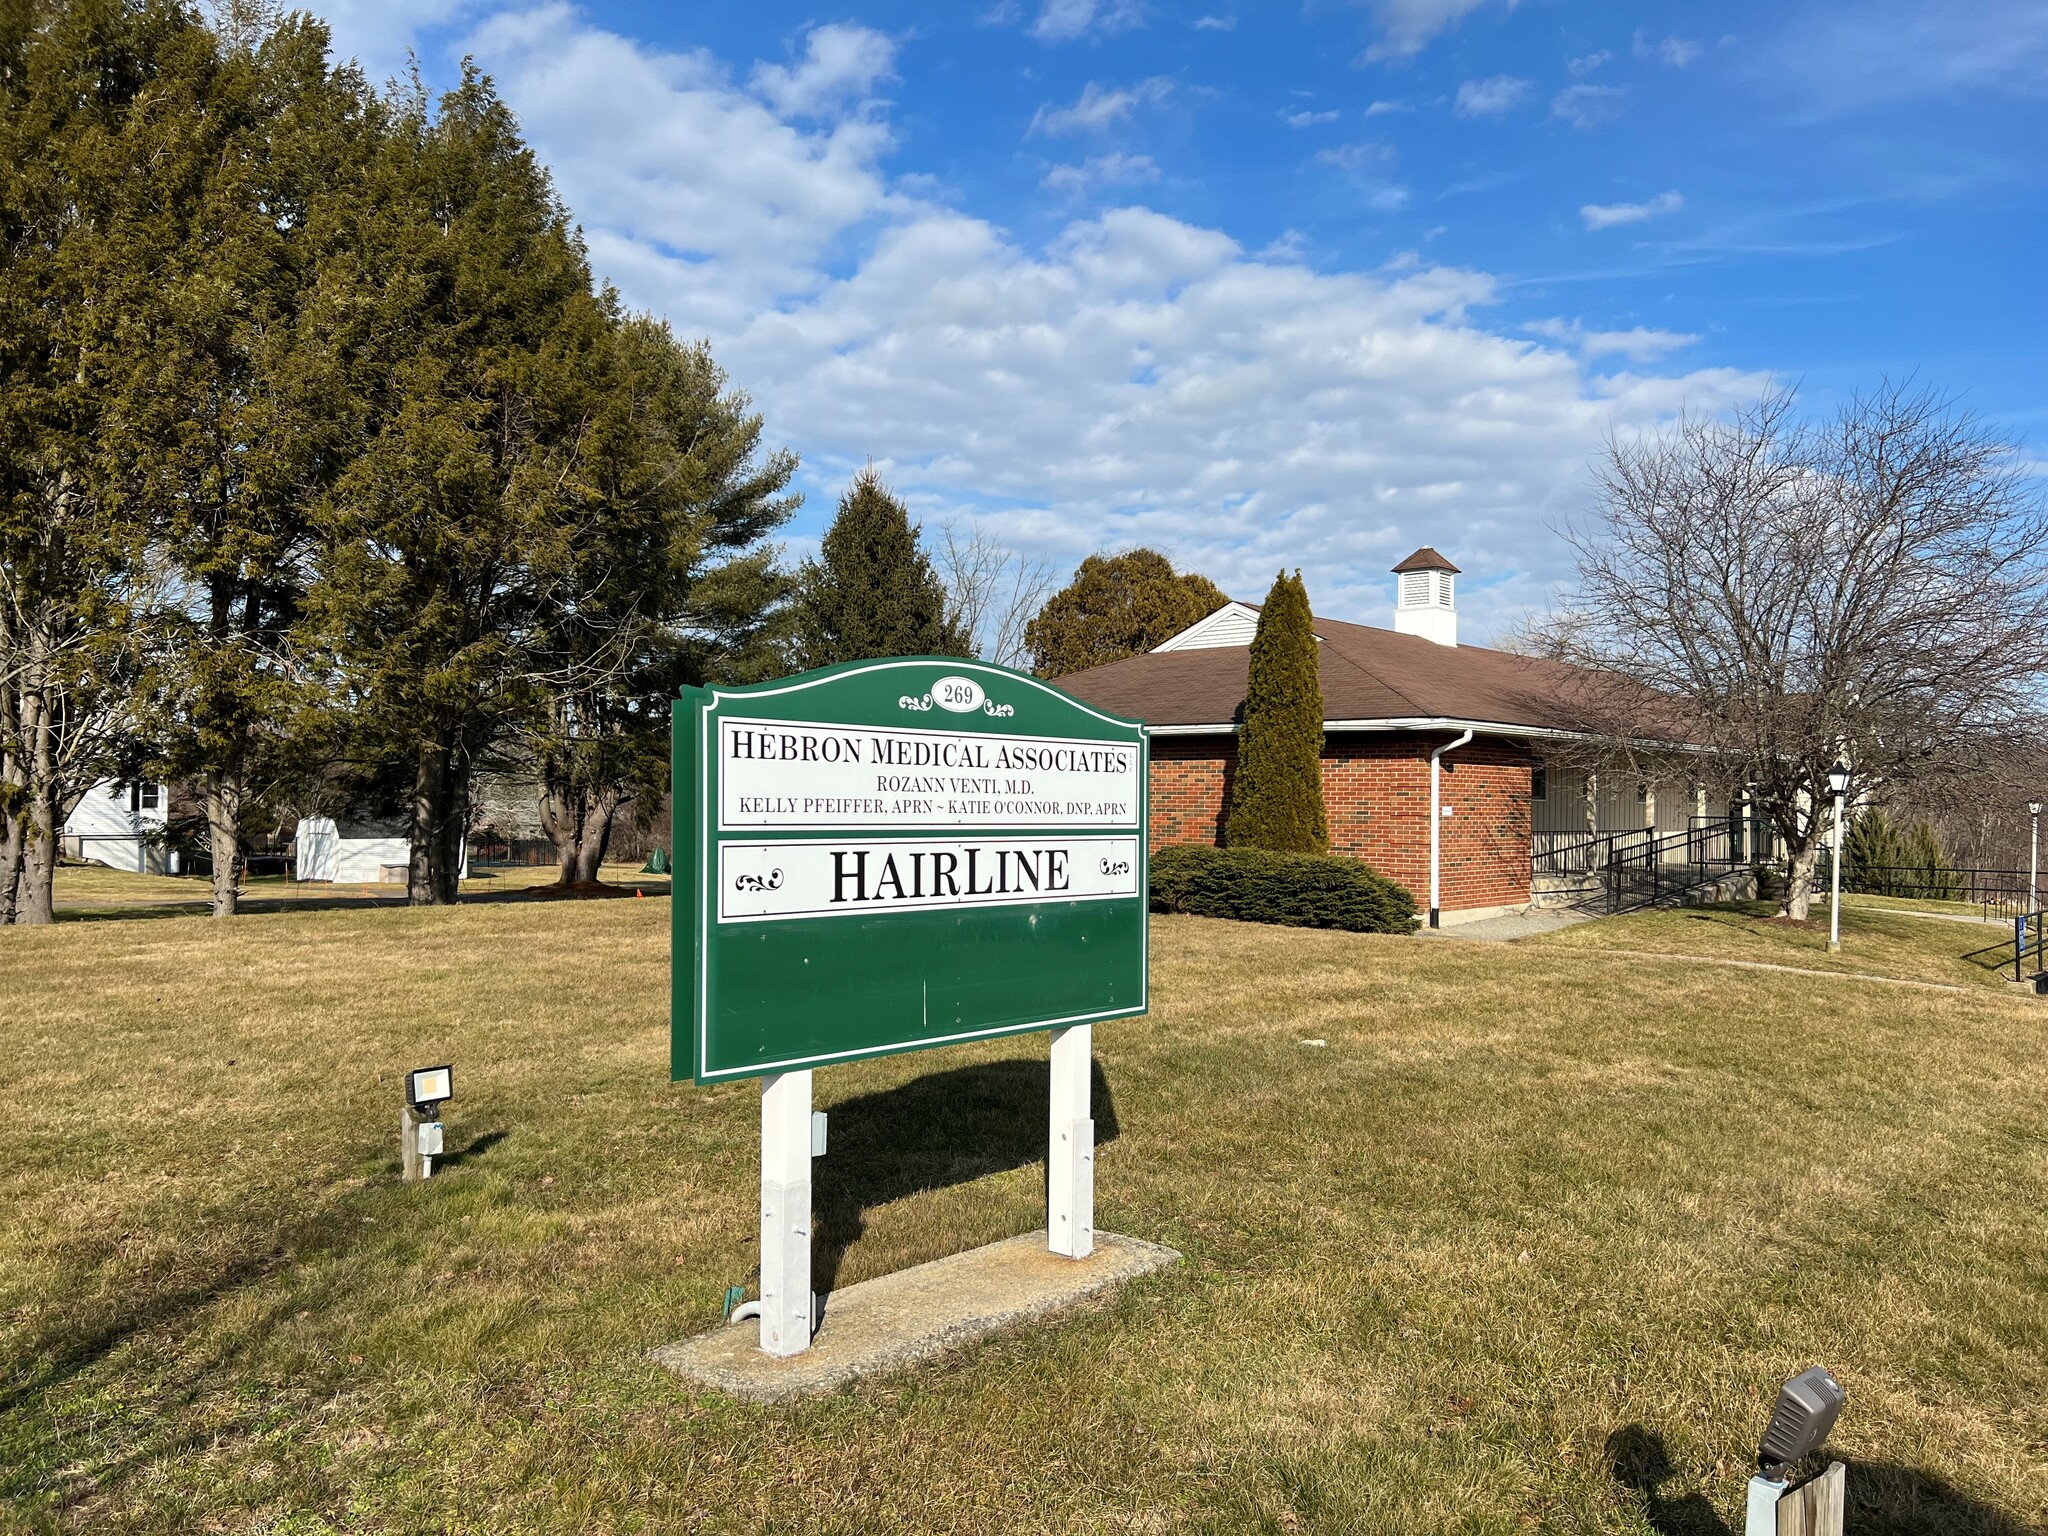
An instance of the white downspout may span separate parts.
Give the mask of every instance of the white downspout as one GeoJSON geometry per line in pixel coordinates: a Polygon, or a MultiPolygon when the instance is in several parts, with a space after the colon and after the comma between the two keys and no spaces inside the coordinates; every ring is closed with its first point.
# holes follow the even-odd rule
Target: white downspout
{"type": "Polygon", "coordinates": [[[1440,797],[1441,758],[1446,753],[1464,745],[1473,739],[1474,729],[1468,728],[1459,736],[1434,750],[1430,758],[1430,882],[1428,926],[1433,929],[1440,928],[1440,827],[1442,816],[1440,797]]]}

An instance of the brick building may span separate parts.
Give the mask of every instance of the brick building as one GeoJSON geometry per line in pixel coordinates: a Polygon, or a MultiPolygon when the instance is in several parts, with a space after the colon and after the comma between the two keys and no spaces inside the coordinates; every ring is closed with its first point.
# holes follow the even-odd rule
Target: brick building
{"type": "MultiPolygon", "coordinates": [[[[1544,839],[1641,829],[1652,832],[1721,814],[1704,787],[1681,777],[1653,783],[1546,762],[1545,745],[1580,739],[1573,699],[1585,674],[1557,663],[1456,643],[1455,565],[1428,547],[1398,564],[1395,630],[1318,618],[1319,672],[1326,716],[1323,779],[1332,851],[1360,858],[1431,904],[1431,825],[1439,828],[1435,911],[1444,924],[1492,915],[1531,904],[1533,848],[1544,839]]],[[[1148,653],[1059,679],[1061,686],[1107,711],[1143,719],[1152,727],[1151,836],[1153,846],[1223,841],[1257,608],[1235,601],[1148,653]]]]}

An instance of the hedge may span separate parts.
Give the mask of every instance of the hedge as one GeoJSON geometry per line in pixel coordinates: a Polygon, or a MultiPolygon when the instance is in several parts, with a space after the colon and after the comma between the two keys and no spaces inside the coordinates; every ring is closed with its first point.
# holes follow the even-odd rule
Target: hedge
{"type": "Polygon", "coordinates": [[[1413,932],[1417,908],[1411,893],[1359,861],[1346,857],[1176,844],[1155,851],[1150,864],[1150,902],[1152,910],[1285,925],[1402,934],[1413,932]]]}

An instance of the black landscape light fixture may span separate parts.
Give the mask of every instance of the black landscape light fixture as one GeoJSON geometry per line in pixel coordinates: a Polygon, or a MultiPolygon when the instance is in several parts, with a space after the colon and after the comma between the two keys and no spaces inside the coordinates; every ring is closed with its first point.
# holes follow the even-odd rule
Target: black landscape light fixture
{"type": "MultiPolygon", "coordinates": [[[[1781,1387],[1757,1451],[1758,1472],[1748,1486],[1746,1536],[1774,1536],[1779,1528],[1778,1506],[1788,1493],[1799,1493],[1806,1485],[1791,1485],[1786,1472],[1822,1451],[1846,1401],[1846,1390],[1826,1368],[1816,1365],[1799,1373],[1781,1387]]],[[[1832,1502],[1832,1532],[1840,1533],[1838,1498],[1832,1502]]],[[[1831,1467],[1826,1475],[1840,1487],[1842,1472],[1831,1467]]]]}
{"type": "Polygon", "coordinates": [[[442,1104],[453,1097],[452,1064],[412,1070],[406,1074],[406,1102],[401,1114],[401,1154],[404,1179],[409,1182],[432,1177],[434,1158],[444,1151],[444,1128],[439,1117],[442,1104]]]}

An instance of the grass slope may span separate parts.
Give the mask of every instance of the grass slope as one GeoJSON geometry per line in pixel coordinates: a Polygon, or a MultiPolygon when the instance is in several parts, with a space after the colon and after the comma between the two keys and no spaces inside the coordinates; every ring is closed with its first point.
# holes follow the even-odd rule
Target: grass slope
{"type": "MultiPolygon", "coordinates": [[[[74,924],[0,937],[0,1506],[16,1530],[276,1532],[1713,1532],[1738,1527],[1745,1467],[1777,1381],[1819,1359],[1851,1386],[1837,1448],[1854,1460],[1852,1530],[2020,1534],[2048,1516],[2047,1011],[1988,988],[1960,996],[1599,955],[1583,945],[1450,945],[1166,918],[1155,923],[1155,1013],[1097,1030],[1100,1224],[1182,1247],[1187,1262],[1098,1308],[824,1400],[774,1410],[688,1393],[644,1359],[648,1348],[714,1324],[724,1288],[751,1275],[757,1114],[754,1088],[666,1083],[666,903],[624,902],[74,924]],[[449,1168],[425,1187],[395,1182],[398,1074],[443,1058],[457,1063],[449,1168]]],[[[816,1169],[820,1284],[845,1283],[1025,1230],[1042,1222],[1043,1042],[1030,1038],[821,1072],[833,1151],[816,1169]]]]}

